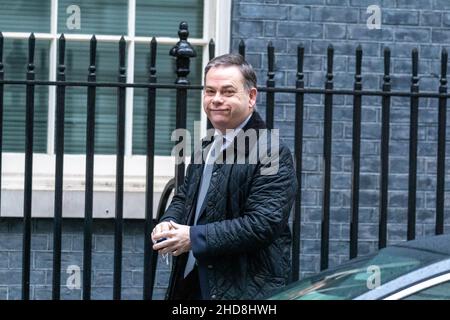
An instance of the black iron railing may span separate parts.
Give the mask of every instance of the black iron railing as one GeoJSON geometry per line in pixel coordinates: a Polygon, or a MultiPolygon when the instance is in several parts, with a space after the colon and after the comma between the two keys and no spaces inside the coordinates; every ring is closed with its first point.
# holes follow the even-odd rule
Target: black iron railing
{"type": "MultiPolygon", "coordinates": [[[[62,34],[58,42],[59,47],[57,81],[36,81],[34,71],[35,38],[33,34],[29,37],[28,67],[25,80],[4,80],[3,55],[3,37],[0,35],[0,121],[3,121],[3,94],[5,86],[16,84],[26,86],[26,130],[23,231],[22,298],[26,300],[30,298],[31,210],[32,192],[34,91],[35,85],[56,86],[55,184],[53,256],[53,299],[60,299],[63,176],[65,87],[87,87],[87,109],[84,235],[83,278],[83,299],[91,299],[93,200],[95,109],[96,88],[101,87],[117,87],[117,153],[115,213],[113,299],[121,299],[124,169],[125,111],[126,87],[147,88],[147,124],[145,213],[144,232],[143,299],[152,299],[156,265],[156,253],[152,251],[150,236],[154,224],[153,215],[153,199],[155,115],[157,89],[176,89],[176,128],[186,128],[187,95],[190,90],[202,90],[202,86],[190,84],[188,79],[190,59],[195,57],[195,51],[187,40],[188,36],[187,24],[181,22],[179,32],[180,40],[169,53],[176,58],[176,84],[157,84],[156,54],[157,44],[155,37],[150,43],[150,65],[147,83],[126,83],[125,50],[126,43],[123,37],[119,40],[119,69],[117,82],[96,82],[96,37],[92,37],[90,43],[90,63],[86,82],[65,81],[65,38],[62,34]]],[[[379,248],[386,247],[387,238],[389,159],[389,142],[391,97],[410,97],[409,177],[408,196],[407,239],[415,239],[416,211],[418,121],[418,109],[420,98],[433,98],[439,100],[436,204],[436,219],[435,234],[442,234],[444,230],[444,210],[446,111],[448,97],[447,90],[447,51],[443,49],[441,59],[441,74],[439,92],[419,92],[418,66],[419,60],[417,49],[412,51],[412,67],[411,88],[409,92],[391,91],[390,62],[390,48],[384,49],[384,73],[382,90],[370,91],[363,90],[361,69],[363,54],[361,46],[356,47],[356,64],[353,89],[334,89],[333,70],[334,49],[330,44],[327,53],[327,69],[323,88],[305,88],[304,65],[304,47],[300,45],[297,51],[297,75],[295,87],[275,87],[275,49],[270,42],[267,47],[268,67],[266,86],[257,89],[266,94],[266,121],[269,128],[274,128],[275,94],[288,93],[295,95],[294,158],[299,189],[293,210],[292,280],[298,280],[300,272],[300,250],[303,125],[304,103],[305,94],[324,95],[323,168],[320,269],[327,269],[329,260],[330,203],[332,152],[333,97],[337,95],[348,95],[353,97],[352,142],[352,162],[349,258],[358,257],[358,234],[359,210],[362,96],[381,96],[382,123],[380,161],[379,248]]],[[[183,182],[185,169],[184,164],[176,164],[174,177],[167,184],[162,194],[157,213],[158,219],[164,212],[170,195],[183,182]]],[[[209,44],[209,59],[214,57],[215,45],[212,39],[209,44]]],[[[245,57],[245,43],[241,40],[238,50],[245,57]]],[[[0,130],[0,153],[2,150],[2,130],[0,130]]]]}

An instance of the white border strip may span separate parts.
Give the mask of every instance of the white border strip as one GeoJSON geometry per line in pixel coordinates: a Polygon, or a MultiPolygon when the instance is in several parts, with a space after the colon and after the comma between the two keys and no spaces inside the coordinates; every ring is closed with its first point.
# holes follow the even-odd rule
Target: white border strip
{"type": "MultiPolygon", "coordinates": [[[[58,61],[57,54],[57,22],[58,4],[58,0],[51,0],[51,19],[50,30],[52,37],[50,41],[49,56],[49,81],[56,81],[57,65],[58,61]]],[[[48,105],[47,128],[47,154],[53,154],[54,150],[55,124],[56,110],[56,86],[48,86],[48,105]]]]}
{"type": "MultiPolygon", "coordinates": [[[[129,0],[128,5],[128,34],[131,40],[128,42],[127,49],[127,83],[134,83],[135,54],[135,43],[134,39],[135,33],[136,0],[129,0]]],[[[134,88],[126,88],[126,94],[125,129],[125,156],[132,156],[132,148],[133,120],[133,116],[134,88]]]]}

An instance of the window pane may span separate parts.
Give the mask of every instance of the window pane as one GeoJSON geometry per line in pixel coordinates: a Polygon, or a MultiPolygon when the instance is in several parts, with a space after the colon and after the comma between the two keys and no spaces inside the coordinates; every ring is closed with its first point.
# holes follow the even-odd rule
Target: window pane
{"type": "Polygon", "coordinates": [[[50,32],[50,0],[35,0],[31,1],[27,0],[2,0],[0,3],[0,31],[5,32],[23,32],[46,33],[50,32]]]}
{"type": "Polygon", "coordinates": [[[127,34],[127,23],[128,7],[127,0],[79,0],[75,1],[67,0],[60,0],[58,7],[58,32],[63,33],[94,34],[123,35],[127,34]]]}
{"type": "MultiPolygon", "coordinates": [[[[65,137],[65,153],[85,154],[86,137],[87,87],[66,87],[65,137]]],[[[95,154],[114,154],[116,150],[117,92],[117,88],[104,88],[100,87],[96,89],[95,154]]],[[[89,42],[78,42],[70,41],[66,43],[66,79],[69,81],[87,81],[89,62],[89,42]]],[[[97,42],[96,69],[97,81],[110,81],[117,82],[118,72],[118,43],[111,43],[97,42]]]]}
{"type": "Polygon", "coordinates": [[[154,0],[150,1],[142,0],[136,0],[136,36],[156,36],[177,37],[179,22],[186,21],[189,27],[189,37],[202,38],[203,34],[203,0],[154,0]]]}
{"type": "MultiPolygon", "coordinates": [[[[3,135],[3,150],[11,152],[24,152],[25,148],[26,85],[4,85],[4,112],[3,135]]],[[[4,39],[4,63],[5,79],[10,80],[26,80],[26,69],[28,61],[28,40],[20,39],[4,39]]],[[[46,152],[48,100],[48,86],[35,85],[34,108],[34,132],[33,136],[34,142],[34,152],[46,152]]],[[[35,50],[35,80],[48,80],[49,70],[48,66],[49,48],[49,42],[44,40],[37,40],[35,50]]]]}
{"type": "MultiPolygon", "coordinates": [[[[175,142],[171,141],[171,133],[175,129],[176,107],[176,93],[175,89],[157,89],[156,107],[155,150],[155,155],[170,155],[175,142]]],[[[133,154],[146,154],[147,89],[134,89],[134,96],[133,121],[133,154]]],[[[174,58],[169,55],[169,51],[172,46],[166,45],[158,45],[157,60],[157,72],[156,74],[158,83],[174,83],[176,76],[174,72],[174,58]]],[[[149,58],[149,45],[136,45],[135,77],[135,82],[148,82],[149,58]]],[[[193,133],[194,121],[200,121],[201,99],[201,90],[188,90],[187,123],[187,128],[191,133],[191,139],[194,139],[193,133]]],[[[192,84],[200,85],[202,70],[202,47],[195,47],[197,53],[197,57],[191,59],[190,72],[188,76],[192,84]]]]}

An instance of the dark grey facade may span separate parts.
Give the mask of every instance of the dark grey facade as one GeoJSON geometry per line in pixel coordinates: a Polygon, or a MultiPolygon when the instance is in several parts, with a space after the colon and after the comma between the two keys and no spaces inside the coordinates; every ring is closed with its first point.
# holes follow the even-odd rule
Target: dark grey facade
{"type": "MultiPolygon", "coordinates": [[[[419,49],[419,90],[438,92],[441,48],[450,48],[450,2],[443,0],[379,0],[283,0],[263,1],[239,0],[233,2],[232,50],[237,52],[240,39],[246,41],[246,57],[258,70],[259,84],[264,85],[267,78],[267,44],[270,40],[275,48],[275,74],[276,86],[295,87],[297,60],[296,56],[297,46],[302,43],[305,48],[305,87],[324,88],[326,71],[326,50],[331,43],[334,48],[334,88],[353,89],[355,66],[355,50],[359,43],[363,49],[363,89],[380,90],[382,83],[384,46],[391,48],[391,74],[392,90],[409,90],[411,83],[411,52],[414,47],[419,49]],[[381,10],[381,29],[371,30],[365,25],[370,15],[366,9],[371,5],[378,5],[381,10]]],[[[305,95],[302,193],[302,213],[300,275],[310,274],[319,271],[322,192],[322,168],[324,100],[323,95],[305,95]]],[[[349,258],[349,229],[351,194],[352,96],[334,96],[333,103],[330,251],[330,266],[341,263],[349,258]]],[[[362,106],[361,171],[359,243],[359,254],[363,255],[378,249],[381,116],[381,97],[363,97],[362,106]]],[[[388,244],[406,240],[406,219],[408,202],[409,98],[392,98],[390,141],[388,217],[388,244]]],[[[417,237],[434,233],[436,188],[437,118],[437,100],[421,99],[419,107],[419,129],[417,191],[417,237]]],[[[280,134],[293,150],[294,142],[295,96],[291,94],[277,93],[275,97],[275,127],[280,128],[280,134]]],[[[445,211],[445,233],[450,229],[450,213],[445,211]]],[[[264,113],[265,94],[261,94],[259,109],[264,113]]],[[[446,161],[446,172],[450,173],[450,161],[446,161]]],[[[446,189],[448,189],[450,176],[446,175],[446,189]]],[[[447,208],[450,198],[446,194],[445,203],[447,208]]],[[[447,140],[450,135],[447,128],[447,140]]]]}

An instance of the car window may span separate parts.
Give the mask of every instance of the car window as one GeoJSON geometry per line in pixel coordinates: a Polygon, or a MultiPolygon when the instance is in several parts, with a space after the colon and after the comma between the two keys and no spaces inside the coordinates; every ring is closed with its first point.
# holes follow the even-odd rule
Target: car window
{"type": "Polygon", "coordinates": [[[441,260],[444,256],[437,253],[405,247],[399,247],[393,246],[382,250],[374,255],[353,260],[338,268],[322,272],[315,276],[293,283],[270,298],[270,299],[283,300],[295,299],[299,300],[352,299],[364,293],[407,273],[418,269],[431,263],[441,260]]]}
{"type": "Polygon", "coordinates": [[[441,283],[413,294],[404,298],[404,300],[449,300],[450,298],[450,281],[446,281],[448,282],[441,283]]]}

